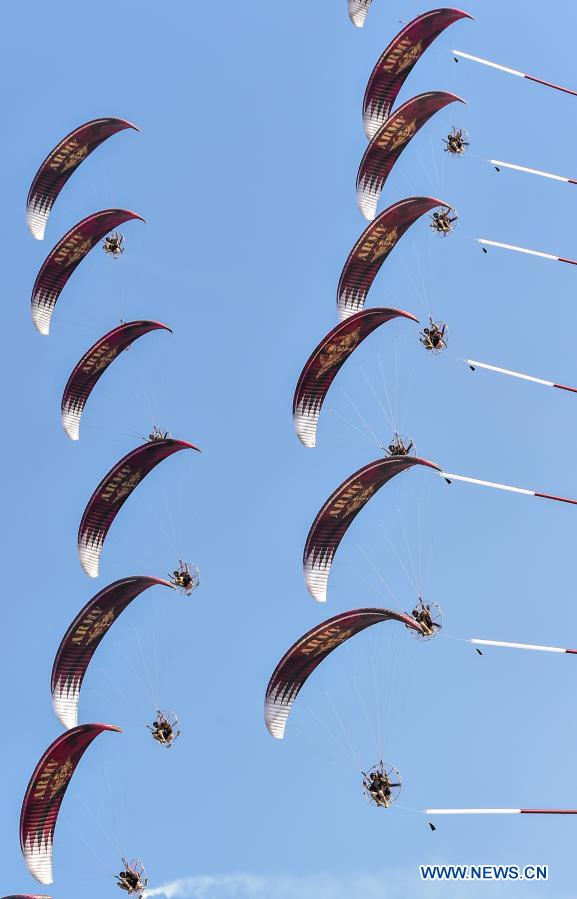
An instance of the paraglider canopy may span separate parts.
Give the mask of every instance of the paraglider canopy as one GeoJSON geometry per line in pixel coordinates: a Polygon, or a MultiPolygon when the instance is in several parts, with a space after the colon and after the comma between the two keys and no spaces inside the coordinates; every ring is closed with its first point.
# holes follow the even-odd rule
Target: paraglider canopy
{"type": "Polygon", "coordinates": [[[75,129],[63,138],[48,154],[35,175],[28,194],[27,203],[27,224],[33,236],[39,240],[43,239],[47,221],[53,206],[60,192],[70,177],[84,160],[103,142],[112,135],[127,129],[139,130],[135,125],[123,119],[109,117],[92,120],[75,129]]]}
{"type": "Polygon", "coordinates": [[[311,527],[305,545],[303,556],[303,565],[306,586],[313,598],[320,602],[326,601],[327,584],[333,560],[339,546],[345,534],[357,515],[377,491],[397,475],[416,466],[424,466],[440,472],[440,466],[433,462],[411,455],[383,457],[370,463],[349,476],[333,493],[322,506],[311,527]]]}
{"type": "Polygon", "coordinates": [[[367,221],[374,219],[381,192],[396,162],[405,148],[425,124],[438,112],[451,103],[464,101],[455,94],[442,91],[431,91],[419,95],[409,100],[391,114],[375,134],[365,152],[358,169],[356,183],[358,207],[367,221]]]}
{"type": "Polygon", "coordinates": [[[33,323],[41,334],[48,335],[54,308],[63,289],[77,267],[91,250],[109,231],[130,220],[145,221],[140,215],[125,209],[107,209],[93,214],[80,221],[62,237],[47,256],[38,273],[32,291],[31,306],[33,323]]]}
{"type": "Polygon", "coordinates": [[[450,208],[444,201],[431,197],[410,197],[394,203],[376,217],[363,232],[351,250],[341,273],[337,290],[337,306],[340,320],[346,319],[363,308],[369,291],[382,265],[408,229],[422,216],[436,207],[450,208]]]}
{"type": "Polygon", "coordinates": [[[136,340],[146,334],[155,330],[164,330],[171,333],[171,328],[157,321],[139,320],[121,324],[104,335],[85,352],[72,371],[66,384],[61,401],[61,419],[63,427],[70,439],[79,440],[80,422],[86,403],[98,381],[115,359],[136,340]]]}
{"type": "Polygon", "coordinates": [[[86,506],[78,531],[78,552],[83,569],[91,577],[98,577],[100,555],[107,535],[116,515],[128,498],[146,476],[160,463],[175,453],[187,449],[191,449],[200,452],[199,448],[185,441],[164,437],[160,439],[154,438],[128,453],[104,477],[92,495],[86,506]]]}
{"type": "Polygon", "coordinates": [[[317,346],[307,361],[299,377],[293,399],[293,420],[297,436],[306,447],[316,446],[316,433],[318,421],[324,401],[333,381],[341,368],[356,349],[373,331],[382,325],[399,317],[417,322],[415,316],[403,310],[383,307],[363,310],[347,318],[329,332],[317,346]]]}
{"type": "Polygon", "coordinates": [[[118,580],[98,592],[82,609],[76,616],[68,628],[58,648],[53,665],[51,681],[52,702],[57,716],[66,729],[77,725],[79,699],[84,678],[96,650],[102,640],[128,605],[144,591],[156,585],[167,587],[172,586],[167,580],[149,576],[133,576],[118,580]]]}
{"type": "Polygon", "coordinates": [[[122,732],[117,726],[105,724],[83,724],[69,730],[54,741],[43,754],[32,775],[23,800],[20,819],[20,842],[25,861],[30,872],[39,882],[46,884],[52,883],[52,850],[54,833],[62,801],[72,777],[85,751],[95,738],[103,731],[122,732]]]}
{"type": "Polygon", "coordinates": [[[368,10],[373,0],[348,0],[348,13],[351,21],[356,27],[361,28],[364,26],[368,10]]]}
{"type": "Polygon", "coordinates": [[[421,633],[423,629],[412,617],[404,613],[382,608],[362,608],[339,614],[323,622],[307,632],[294,643],[278,663],[268,683],[265,698],[265,723],[270,734],[277,739],[283,739],[287,720],[297,695],[312,673],[323,660],[339,646],[367,628],[386,621],[397,621],[413,631],[421,633]]]}
{"type": "Polygon", "coordinates": [[[409,23],[394,37],[377,62],[368,81],[363,103],[363,116],[366,135],[370,140],[390,114],[397,96],[410,72],[426,50],[445,29],[460,19],[472,19],[471,15],[458,9],[448,8],[433,9],[420,15],[409,23]]]}

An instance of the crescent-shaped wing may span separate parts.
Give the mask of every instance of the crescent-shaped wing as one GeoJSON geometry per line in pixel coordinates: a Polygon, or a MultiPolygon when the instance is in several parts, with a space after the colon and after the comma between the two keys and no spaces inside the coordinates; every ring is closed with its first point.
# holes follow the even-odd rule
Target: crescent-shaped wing
{"type": "Polygon", "coordinates": [[[373,0],[348,0],[348,13],[351,21],[357,28],[363,28],[369,8],[373,0]]]}
{"type": "Polygon", "coordinates": [[[52,669],[51,684],[52,699],[55,713],[65,728],[76,727],[80,693],[84,677],[94,654],[100,642],[120,615],[132,601],[144,591],[155,585],[161,585],[172,588],[172,584],[168,581],[154,577],[134,576],[121,579],[107,586],[92,598],[77,615],[66,632],[57,651],[52,669]]]}
{"type": "Polygon", "coordinates": [[[117,356],[141,336],[158,329],[163,329],[172,333],[169,327],[159,322],[143,320],[124,323],[110,331],[98,340],[82,357],[74,368],[66,384],[61,403],[61,418],[63,427],[70,439],[78,440],[81,417],[86,403],[94,387],[104,372],[117,356]]]}
{"type": "Polygon", "coordinates": [[[200,450],[191,443],[170,438],[148,442],[125,455],[108,473],[102,480],[89,500],[82,517],[78,533],[78,550],[81,564],[87,575],[97,578],[99,571],[99,560],[103,545],[109,530],[120,508],[138,485],[160,462],[177,452],[187,449],[200,450]]]}
{"type": "Polygon", "coordinates": [[[127,129],[140,130],[133,124],[120,118],[108,117],[90,121],[73,130],[54,147],[43,161],[33,180],[28,194],[26,214],[28,229],[37,240],[43,240],[47,221],[53,206],[60,192],[70,177],[84,160],[103,142],[114,134],[127,129]]]}
{"type": "Polygon", "coordinates": [[[441,91],[433,91],[418,95],[408,101],[391,114],[372,139],[366,150],[359,167],[356,182],[358,208],[368,222],[374,219],[381,192],[392,169],[403,150],[424,124],[436,113],[451,103],[464,101],[455,94],[441,91]]]}
{"type": "Polygon", "coordinates": [[[449,8],[433,9],[417,17],[404,27],[389,44],[377,62],[368,81],[363,103],[363,118],[366,135],[370,140],[389,116],[396,98],[405,80],[418,60],[430,45],[448,26],[463,18],[472,19],[471,15],[458,9],[449,8]]]}
{"type": "Polygon", "coordinates": [[[369,291],[376,276],[384,262],[407,230],[423,215],[438,206],[449,208],[449,204],[433,197],[415,197],[405,199],[391,205],[378,216],[363,232],[351,250],[341,273],[337,290],[337,306],[340,320],[342,321],[363,308],[369,291]]]}
{"type": "Polygon", "coordinates": [[[379,459],[368,464],[351,475],[338,487],[324,504],[317,515],[310,529],[305,545],[303,556],[304,575],[307,588],[313,598],[320,602],[326,601],[327,584],[332,563],[337,550],[348,528],[356,516],[376,492],[396,475],[415,466],[425,466],[441,472],[440,465],[415,456],[397,456],[379,459]]]}
{"type": "Polygon", "coordinates": [[[60,293],[78,265],[92,248],[109,232],[129,220],[145,221],[140,215],[125,209],[109,209],[92,214],[75,225],[70,231],[65,234],[48,255],[39,271],[34,284],[31,301],[33,322],[39,332],[45,335],[49,333],[51,317],[60,293]]]}
{"type": "Polygon", "coordinates": [[[395,620],[421,634],[422,629],[415,619],[406,614],[382,608],[362,608],[338,614],[311,629],[291,646],[276,667],[270,679],[265,696],[265,723],[270,734],[277,739],[283,739],[288,717],[299,691],[317,666],[338,646],[367,628],[384,621],[395,620]]]}
{"type": "Polygon", "coordinates": [[[84,724],[70,730],[56,739],[47,749],[36,766],[27,788],[23,802],[20,819],[20,842],[25,861],[30,872],[35,879],[44,884],[52,884],[52,852],[54,833],[63,797],[79,762],[91,742],[103,731],[121,732],[120,728],[106,724],[84,724]]]}
{"type": "Polygon", "coordinates": [[[358,312],[339,324],[326,335],[310,356],[302,371],[297,384],[293,400],[293,421],[297,435],[305,446],[312,447],[316,446],[316,429],[322,406],[328,391],[340,368],[362,341],[381,325],[399,316],[417,322],[417,318],[407,311],[391,308],[372,308],[358,312]]]}

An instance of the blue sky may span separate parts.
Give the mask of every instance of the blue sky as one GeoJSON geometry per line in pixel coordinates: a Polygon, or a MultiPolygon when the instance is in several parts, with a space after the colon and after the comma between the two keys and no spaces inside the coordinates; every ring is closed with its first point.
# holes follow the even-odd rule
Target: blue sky
{"type": "Polygon", "coordinates": [[[455,47],[575,88],[573,4],[558,1],[537,14],[518,0],[468,3],[476,21],[459,23],[438,40],[411,74],[399,100],[433,89],[453,90],[469,102],[465,109],[448,109],[426,125],[393,170],[379,207],[420,192],[442,196],[461,213],[456,233],[445,242],[417,224],[396,249],[370,292],[370,305],[395,305],[449,322],[450,351],[435,359],[423,352],[409,323],[388,324],[371,337],[340,374],[323,411],[316,450],[305,450],[293,433],[290,411],[294,385],[308,353],[336,322],[335,291],[343,261],[365,224],[355,206],[354,179],[365,146],[361,100],[371,67],[392,36],[424,6],[375,0],[362,32],[350,26],[344,2],[171,4],[170,11],[132,0],[105,8],[63,3],[51,9],[26,1],[4,10],[3,68],[5,125],[2,229],[4,314],[4,635],[1,667],[5,688],[3,760],[0,835],[4,894],[38,890],[19,855],[18,821],[21,799],[36,759],[61,731],[48,696],[52,656],[69,621],[97,590],[116,578],[139,573],[164,575],[183,557],[200,565],[202,588],[189,600],[152,589],[133,604],[97,653],[81,703],[80,719],[118,723],[125,735],[103,735],[87,755],[64,802],[54,850],[54,897],[114,895],[120,852],[144,859],[152,886],[168,897],[314,899],[462,896],[463,892],[419,883],[418,863],[549,863],[550,882],[539,886],[486,885],[470,895],[573,896],[572,818],[443,819],[434,835],[416,810],[429,806],[576,806],[572,658],[492,651],[480,659],[462,639],[473,636],[568,646],[577,639],[572,614],[576,509],[415,475],[382,492],[357,519],[336,557],[326,607],[316,605],[304,588],[300,562],[305,536],[319,506],[344,477],[379,454],[358,413],[383,442],[391,431],[367,382],[384,398],[380,369],[399,405],[399,427],[415,439],[419,452],[454,472],[577,497],[575,400],[571,395],[466,369],[461,359],[470,357],[575,385],[575,269],[496,250],[484,256],[473,239],[479,236],[575,257],[573,187],[492,169],[484,160],[494,157],[575,177],[574,98],[450,57],[455,47]],[[386,580],[403,608],[411,608],[416,594],[402,569],[420,557],[422,590],[444,608],[444,636],[420,646],[401,631],[361,637],[356,646],[336,653],[303,693],[282,745],[269,738],[262,720],[263,691],[276,661],[295,638],[324,617],[355,606],[392,603],[378,588],[386,580]],[[87,497],[110,466],[155,423],[202,447],[202,456],[180,453],[158,470],[124,507],[105,548],[98,582],[85,577],[76,558],[76,530],[87,497]],[[110,205],[131,207],[148,221],[125,226],[126,252],[116,264],[96,251],[80,266],[58,303],[49,339],[39,336],[30,321],[29,296],[37,269],[56,240],[79,218],[110,205]],[[101,115],[122,115],[142,129],[111,138],[74,175],[55,206],[42,244],[25,230],[24,205],[30,180],[48,149],[77,124],[101,115]],[[105,375],[87,406],[79,444],[68,441],[59,422],[59,399],[69,371],[86,348],[121,319],[160,318],[175,332],[149,334],[105,375]],[[323,727],[338,732],[334,708],[363,765],[376,761],[370,725],[379,718],[386,758],[403,773],[402,807],[382,814],[364,803],[354,767],[342,765],[323,727]],[[168,755],[145,736],[155,706],[143,683],[149,675],[160,687],[162,704],[179,712],[183,735],[168,755]],[[446,158],[440,140],[453,123],[469,129],[472,152],[460,162],[446,158]],[[373,697],[370,660],[383,675],[373,697]]]}

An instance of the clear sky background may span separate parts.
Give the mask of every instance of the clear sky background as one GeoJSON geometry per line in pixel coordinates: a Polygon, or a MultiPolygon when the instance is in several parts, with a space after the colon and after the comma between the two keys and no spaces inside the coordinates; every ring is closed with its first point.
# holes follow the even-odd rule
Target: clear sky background
{"type": "Polygon", "coordinates": [[[468,3],[476,22],[458,22],[434,44],[409,77],[398,100],[432,89],[455,90],[469,105],[437,115],[406,150],[388,182],[379,209],[408,195],[435,194],[458,208],[460,219],[454,236],[438,240],[424,221],[414,226],[384,265],[368,304],[397,306],[449,322],[450,351],[435,359],[425,353],[410,322],[386,325],[372,336],[337,377],[321,419],[316,450],[304,449],[292,431],[291,404],[295,381],[311,350],[336,321],[335,291],[342,264],[365,224],[355,205],[354,179],[365,145],[360,106],[368,74],[392,35],[426,7],[419,3],[375,0],[361,32],[348,21],[345,0],[152,4],[147,2],[47,6],[27,0],[3,9],[2,68],[4,122],[2,195],[4,447],[3,642],[0,664],[4,689],[0,827],[3,893],[39,891],[19,855],[18,816],[28,778],[41,752],[61,731],[48,695],[52,658],[69,621],[96,591],[117,578],[137,573],[166,575],[181,557],[200,565],[202,585],[190,600],[156,588],[135,601],[100,648],[86,681],[79,720],[117,722],[126,733],[103,735],[88,752],[66,797],[56,835],[54,897],[112,896],[121,854],[144,859],[152,887],[167,895],[211,899],[393,899],[411,897],[574,895],[574,818],[523,817],[438,819],[434,835],[418,810],[430,806],[576,807],[574,658],[494,650],[480,658],[463,638],[478,637],[571,646],[577,641],[574,608],[576,508],[476,488],[413,472],[381,492],[356,520],[335,559],[326,607],[315,604],[304,587],[300,557],[307,531],[321,503],[347,475],[380,454],[377,444],[390,438],[381,371],[399,414],[395,424],[415,440],[420,454],[455,472],[576,497],[577,400],[568,394],[482,372],[472,374],[461,360],[470,357],[575,385],[576,269],[497,250],[484,256],[473,239],[479,236],[575,257],[575,187],[492,169],[484,160],[494,157],[575,177],[575,98],[451,57],[456,47],[575,88],[574,3],[556,1],[538,9],[518,0],[468,3]],[[295,638],[327,616],[362,605],[414,606],[415,590],[403,571],[415,561],[421,590],[444,607],[444,636],[422,645],[393,624],[336,652],[302,692],[282,745],[270,739],[262,720],[263,693],[274,664],[295,638]],[[105,547],[98,582],[84,576],[76,555],[76,530],[86,501],[103,474],[155,424],[201,446],[203,454],[179,454],[156,471],[121,511],[105,547]],[[147,220],[125,226],[126,252],[116,263],[93,251],[61,294],[48,339],[37,334],[30,321],[29,296],[38,267],[59,236],[85,215],[110,206],[131,207],[147,220]],[[28,235],[23,210],[29,184],[43,156],[69,129],[103,114],[126,117],[142,129],[109,139],[75,174],[56,203],[43,244],[28,235]],[[149,334],[113,365],[89,400],[77,445],[67,439],[59,422],[59,396],[79,355],[121,319],[160,318],[175,332],[149,334]],[[548,884],[421,885],[418,863],[549,863],[548,884]],[[403,773],[401,806],[385,813],[364,803],[354,757],[367,768],[381,753],[403,773]],[[169,754],[154,744],[143,727],[156,711],[146,679],[159,686],[162,706],[178,711],[183,734],[169,754]],[[468,128],[472,152],[463,160],[449,159],[440,142],[452,124],[468,128]]]}

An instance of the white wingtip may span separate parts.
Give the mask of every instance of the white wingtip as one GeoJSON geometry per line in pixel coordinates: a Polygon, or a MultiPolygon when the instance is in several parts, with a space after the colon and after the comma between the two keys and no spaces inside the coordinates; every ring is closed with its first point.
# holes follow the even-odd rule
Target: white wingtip
{"type": "Polygon", "coordinates": [[[64,430],[69,438],[74,441],[79,441],[79,436],[80,414],[76,413],[69,409],[63,409],[61,413],[61,422],[64,430]]]}
{"type": "Polygon", "coordinates": [[[47,221],[48,215],[33,210],[33,208],[29,207],[26,213],[26,220],[29,231],[36,240],[43,240],[47,221]]]}

